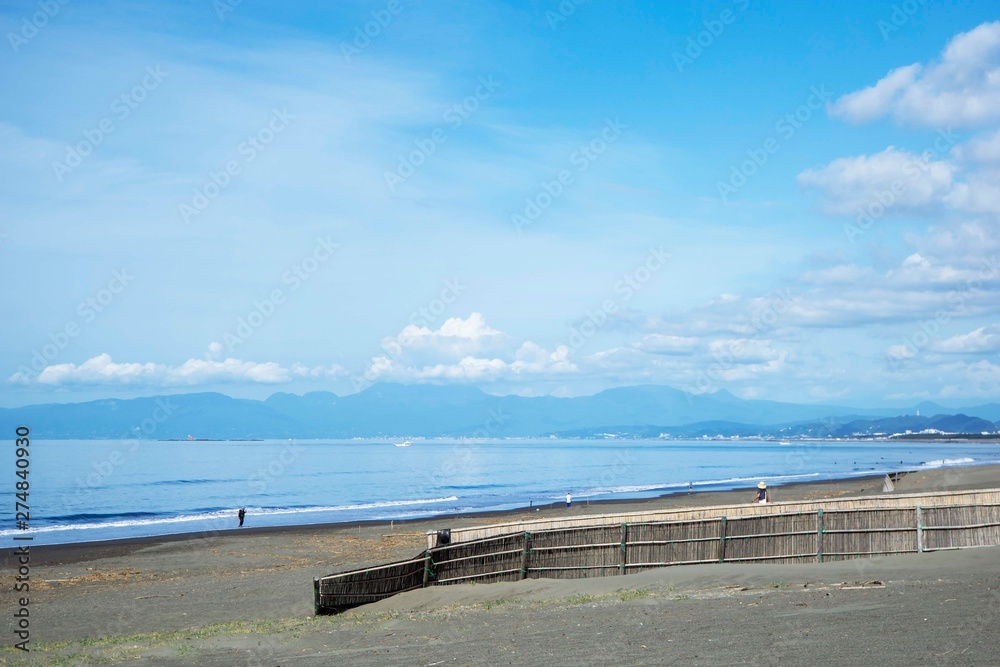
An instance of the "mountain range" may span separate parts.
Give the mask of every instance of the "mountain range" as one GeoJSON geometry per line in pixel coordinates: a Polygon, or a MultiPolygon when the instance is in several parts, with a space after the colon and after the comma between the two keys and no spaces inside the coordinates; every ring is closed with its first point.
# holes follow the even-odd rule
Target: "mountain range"
{"type": "Polygon", "coordinates": [[[667,386],[646,385],[610,389],[591,396],[567,398],[551,397],[492,396],[474,387],[456,386],[380,384],[344,397],[325,391],[301,395],[277,393],[264,400],[237,399],[218,393],[191,393],[128,399],[107,399],[80,403],[46,404],[0,409],[0,432],[12,433],[18,425],[28,425],[36,438],[67,439],[106,439],[138,437],[152,439],[350,438],[444,436],[501,437],[603,437],[607,435],[656,437],[665,432],[674,437],[729,436],[796,437],[845,437],[935,429],[951,433],[978,433],[999,431],[1000,404],[992,403],[952,411],[927,401],[908,409],[848,408],[838,406],[741,399],[724,390],[696,396],[667,386]]]}

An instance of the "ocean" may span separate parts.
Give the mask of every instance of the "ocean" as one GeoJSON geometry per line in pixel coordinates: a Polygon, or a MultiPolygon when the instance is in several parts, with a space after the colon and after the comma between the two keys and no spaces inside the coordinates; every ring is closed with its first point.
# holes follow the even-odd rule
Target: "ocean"
{"type": "Polygon", "coordinates": [[[509,509],[563,501],[568,491],[576,501],[649,497],[674,492],[686,492],[691,482],[695,491],[747,488],[749,499],[758,480],[766,481],[779,499],[781,484],[843,478],[925,468],[1000,463],[1000,446],[995,444],[904,442],[798,442],[623,440],[594,441],[539,439],[487,440],[414,439],[411,447],[397,447],[388,440],[326,440],[201,442],[93,440],[32,441],[30,459],[29,529],[18,530],[15,521],[15,469],[12,459],[0,515],[0,538],[4,547],[14,546],[14,536],[32,535],[34,545],[67,543],[201,531],[237,529],[237,509],[246,507],[248,527],[417,518],[456,512],[509,509]]]}

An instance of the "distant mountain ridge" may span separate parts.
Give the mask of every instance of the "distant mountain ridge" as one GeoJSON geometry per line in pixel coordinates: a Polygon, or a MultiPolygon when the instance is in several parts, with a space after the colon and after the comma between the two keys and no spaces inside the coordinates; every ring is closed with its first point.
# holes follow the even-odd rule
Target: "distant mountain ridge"
{"type": "Polygon", "coordinates": [[[1000,420],[1000,405],[994,403],[961,409],[961,414],[947,415],[948,410],[926,402],[909,410],[843,407],[741,399],[725,391],[695,396],[668,386],[646,385],[610,389],[591,396],[568,398],[551,397],[491,396],[474,387],[456,386],[380,384],[346,397],[327,392],[312,392],[301,396],[279,392],[262,401],[232,398],[221,393],[193,393],[130,399],[108,399],[81,403],[37,405],[0,409],[0,428],[11,434],[18,425],[28,424],[36,438],[107,439],[137,437],[150,439],[205,438],[215,439],[396,437],[401,436],[538,437],[556,434],[598,438],[601,433],[646,434],[654,437],[665,431],[675,436],[781,434],[786,436],[814,434],[831,437],[932,428],[952,432],[959,428],[976,432],[996,430],[995,420],[1000,420]],[[918,411],[931,417],[899,413],[918,411]]]}

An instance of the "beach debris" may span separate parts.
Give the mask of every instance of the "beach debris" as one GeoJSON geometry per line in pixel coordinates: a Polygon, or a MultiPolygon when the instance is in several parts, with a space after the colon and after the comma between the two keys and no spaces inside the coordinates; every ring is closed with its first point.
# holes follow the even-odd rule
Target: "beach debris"
{"type": "Polygon", "coordinates": [[[841,590],[868,589],[869,588],[885,588],[885,583],[878,580],[873,580],[866,582],[850,582],[852,583],[845,582],[840,585],[841,590]]]}

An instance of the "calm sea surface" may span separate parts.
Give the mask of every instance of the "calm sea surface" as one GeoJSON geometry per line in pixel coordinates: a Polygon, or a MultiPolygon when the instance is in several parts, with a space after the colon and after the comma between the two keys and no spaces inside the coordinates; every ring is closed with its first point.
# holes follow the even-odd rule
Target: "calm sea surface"
{"type": "Polygon", "coordinates": [[[221,442],[97,441],[91,440],[33,441],[30,459],[30,527],[28,533],[16,529],[14,460],[11,452],[0,517],[1,546],[11,547],[15,535],[32,534],[36,545],[237,528],[236,509],[246,506],[248,526],[291,525],[341,521],[405,519],[459,511],[506,509],[562,501],[569,490],[575,500],[646,497],[682,491],[693,481],[695,491],[745,487],[749,491],[761,479],[778,488],[782,483],[840,478],[919,468],[1000,463],[1000,446],[995,444],[873,443],[815,442],[798,443],[635,440],[430,440],[414,440],[411,447],[396,447],[390,440],[221,442]]]}

